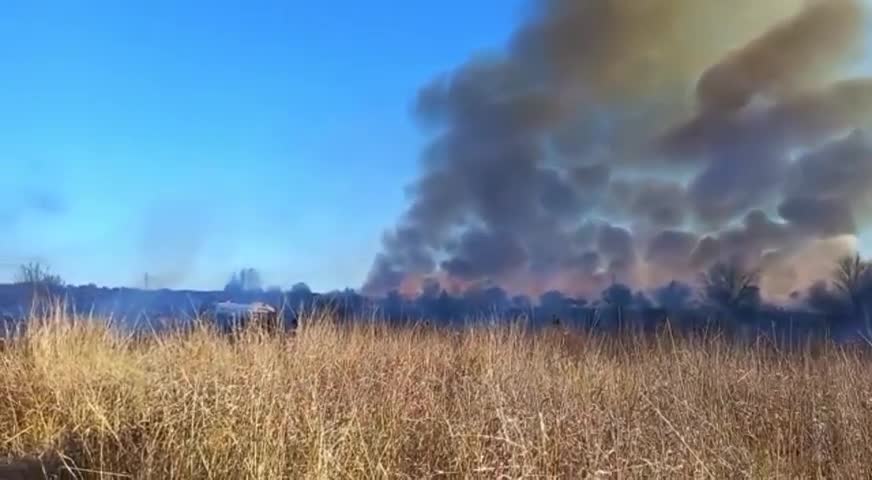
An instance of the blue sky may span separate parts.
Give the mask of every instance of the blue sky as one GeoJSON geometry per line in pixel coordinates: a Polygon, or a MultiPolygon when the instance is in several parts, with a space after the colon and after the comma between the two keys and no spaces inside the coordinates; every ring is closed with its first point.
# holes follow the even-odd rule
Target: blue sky
{"type": "Polygon", "coordinates": [[[476,51],[500,46],[522,14],[521,0],[403,2],[392,0],[304,2],[300,0],[122,2],[89,0],[14,0],[4,2],[0,25],[0,186],[0,225],[5,226],[0,251],[0,280],[11,279],[14,264],[41,259],[70,282],[135,286],[148,271],[161,283],[174,287],[209,288],[222,286],[232,270],[252,265],[261,270],[268,283],[286,286],[302,279],[319,291],[361,284],[384,231],[403,210],[404,188],[417,174],[417,153],[424,140],[410,115],[410,104],[419,86],[435,74],[450,69],[476,51]]]}

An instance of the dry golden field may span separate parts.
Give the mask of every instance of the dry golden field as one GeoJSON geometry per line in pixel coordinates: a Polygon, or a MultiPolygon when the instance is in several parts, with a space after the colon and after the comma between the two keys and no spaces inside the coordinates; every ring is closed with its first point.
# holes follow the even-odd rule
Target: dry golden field
{"type": "MultiPolygon", "coordinates": [[[[15,459],[42,456],[50,473],[66,470],[65,478],[209,479],[494,478],[871,478],[872,469],[872,356],[860,349],[820,345],[789,353],[764,346],[735,346],[716,339],[678,340],[666,332],[654,339],[607,340],[554,330],[529,334],[515,327],[479,328],[451,332],[424,328],[392,329],[381,325],[336,326],[328,316],[305,320],[296,336],[270,337],[251,331],[234,340],[204,328],[165,337],[129,338],[101,325],[55,317],[0,348],[0,458],[15,459]]],[[[42,478],[22,466],[0,468],[0,478],[42,478]]]]}

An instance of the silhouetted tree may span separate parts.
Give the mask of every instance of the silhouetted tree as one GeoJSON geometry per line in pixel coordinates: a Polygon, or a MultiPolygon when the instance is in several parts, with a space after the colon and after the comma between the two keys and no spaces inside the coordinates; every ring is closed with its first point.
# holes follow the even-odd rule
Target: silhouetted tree
{"type": "Polygon", "coordinates": [[[289,291],[287,291],[284,297],[284,301],[289,308],[298,314],[311,310],[313,306],[314,296],[311,290],[307,284],[301,282],[293,285],[289,291]]]}
{"type": "Polygon", "coordinates": [[[833,284],[836,291],[847,305],[851,315],[855,318],[862,318],[865,312],[864,297],[870,290],[872,268],[868,262],[862,260],[859,253],[839,259],[834,273],[833,284]]]}
{"type": "Polygon", "coordinates": [[[676,312],[686,308],[693,295],[693,289],[689,285],[676,281],[672,281],[667,285],[659,288],[654,291],[654,299],[657,305],[666,310],[672,312],[676,312]]]}
{"type": "Polygon", "coordinates": [[[829,288],[826,281],[821,280],[814,283],[808,290],[806,297],[806,305],[814,311],[828,315],[841,316],[845,316],[850,315],[850,309],[848,304],[837,294],[829,288]]]}
{"type": "Polygon", "coordinates": [[[555,290],[553,291],[549,291],[541,295],[539,299],[539,307],[537,310],[537,314],[546,318],[550,317],[553,323],[554,316],[560,317],[565,315],[568,313],[569,303],[567,297],[561,292],[555,290]]]}
{"type": "Polygon", "coordinates": [[[64,287],[64,282],[60,276],[51,273],[49,267],[37,262],[32,262],[20,266],[16,279],[17,283],[28,284],[38,287],[53,289],[64,287]]]}
{"type": "Polygon", "coordinates": [[[620,283],[614,283],[601,293],[603,301],[612,306],[623,308],[630,306],[633,302],[633,291],[627,286],[620,283]]]}
{"type": "Polygon", "coordinates": [[[257,291],[262,290],[262,282],[260,274],[255,268],[245,268],[233,274],[228,282],[225,286],[225,292],[238,293],[257,291]]]}
{"type": "Polygon", "coordinates": [[[384,303],[387,310],[395,310],[399,311],[403,306],[405,302],[401,294],[398,290],[392,290],[385,296],[384,303]]]}
{"type": "Polygon", "coordinates": [[[290,292],[296,295],[305,295],[307,296],[313,294],[310,288],[307,284],[302,282],[298,282],[292,286],[290,292]]]}
{"type": "MultiPolygon", "coordinates": [[[[17,283],[26,285],[30,288],[31,302],[46,300],[50,300],[64,288],[64,282],[60,276],[51,273],[49,267],[37,262],[31,262],[20,266],[16,279],[17,283]]],[[[38,306],[41,308],[52,308],[50,304],[38,306]]]]}
{"type": "Polygon", "coordinates": [[[509,298],[507,293],[502,288],[494,286],[483,287],[471,288],[464,293],[462,298],[468,309],[471,313],[479,315],[484,314],[500,313],[509,308],[509,298]]]}
{"type": "Polygon", "coordinates": [[[503,288],[496,286],[484,290],[484,298],[490,308],[495,308],[497,312],[503,313],[510,308],[511,301],[508,293],[503,288]]]}
{"type": "Polygon", "coordinates": [[[432,279],[427,279],[422,284],[420,297],[423,299],[435,299],[439,296],[442,291],[441,285],[438,280],[432,279]]]}
{"type": "Polygon", "coordinates": [[[561,309],[565,307],[566,303],[566,297],[563,293],[559,291],[553,290],[554,291],[549,291],[541,295],[539,299],[539,304],[543,307],[551,309],[561,309]]]}
{"type": "Polygon", "coordinates": [[[633,303],[633,291],[627,286],[620,283],[613,283],[612,285],[602,292],[602,298],[604,302],[616,308],[617,316],[618,328],[623,328],[624,324],[624,310],[633,303]]]}
{"type": "Polygon", "coordinates": [[[633,297],[632,304],[636,307],[642,309],[649,309],[653,307],[653,304],[646,294],[642,291],[637,291],[633,297]]]}
{"type": "Polygon", "coordinates": [[[868,261],[864,261],[857,253],[839,259],[833,272],[832,289],[823,281],[817,282],[809,289],[806,300],[807,305],[815,311],[825,314],[833,326],[844,323],[860,321],[869,322],[870,298],[872,294],[872,266],[868,261]]]}
{"type": "Polygon", "coordinates": [[[759,277],[758,271],[741,268],[738,262],[718,262],[702,275],[703,295],[708,304],[719,309],[734,319],[742,319],[742,316],[751,316],[759,309],[761,302],[760,292],[757,284],[759,277]]]}
{"type": "Polygon", "coordinates": [[[432,315],[436,318],[442,321],[446,321],[457,320],[459,316],[463,314],[458,301],[446,291],[442,290],[432,306],[432,315]]]}
{"type": "Polygon", "coordinates": [[[530,310],[532,307],[532,302],[530,298],[524,295],[517,295],[511,298],[511,303],[513,308],[521,310],[530,310]]]}

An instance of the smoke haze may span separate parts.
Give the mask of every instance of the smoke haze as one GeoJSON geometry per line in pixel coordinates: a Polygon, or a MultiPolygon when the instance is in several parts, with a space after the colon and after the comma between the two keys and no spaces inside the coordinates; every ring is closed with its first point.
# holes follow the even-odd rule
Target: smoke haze
{"type": "Polygon", "coordinates": [[[615,280],[646,288],[671,279],[687,279],[715,261],[734,258],[763,269],[763,286],[769,296],[786,295],[830,271],[828,261],[853,247],[872,203],[872,141],[864,131],[872,112],[872,79],[844,76],[863,46],[866,8],[855,0],[733,0],[553,0],[539,2],[530,18],[516,31],[503,53],[476,57],[422,87],[415,102],[415,116],[433,139],[422,154],[420,178],[409,188],[410,206],[394,228],[385,233],[382,251],[375,260],[363,290],[368,294],[419,290],[428,278],[457,289],[493,282],[513,291],[537,294],[554,289],[570,293],[596,293],[615,280]]]}

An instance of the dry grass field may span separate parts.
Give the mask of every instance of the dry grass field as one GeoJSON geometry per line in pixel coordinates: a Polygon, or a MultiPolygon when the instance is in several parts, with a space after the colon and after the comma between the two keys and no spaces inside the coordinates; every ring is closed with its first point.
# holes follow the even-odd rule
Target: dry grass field
{"type": "MultiPolygon", "coordinates": [[[[478,328],[452,332],[423,328],[393,329],[379,325],[337,326],[330,318],[308,319],[296,336],[270,337],[251,331],[234,340],[203,328],[166,337],[128,338],[103,325],[50,318],[0,349],[0,457],[12,460],[42,455],[51,474],[64,470],[63,478],[212,479],[491,478],[869,478],[872,471],[872,356],[860,349],[820,345],[795,352],[779,352],[765,345],[737,346],[715,339],[679,340],[666,333],[652,339],[607,340],[554,330],[530,334],[514,327],[478,328]]],[[[9,466],[0,468],[0,478],[40,478],[9,466]]]]}

